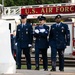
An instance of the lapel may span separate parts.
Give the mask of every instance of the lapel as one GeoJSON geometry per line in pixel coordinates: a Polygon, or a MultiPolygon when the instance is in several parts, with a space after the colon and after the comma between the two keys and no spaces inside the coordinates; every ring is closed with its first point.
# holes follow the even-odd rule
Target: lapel
{"type": "Polygon", "coordinates": [[[23,26],[23,28],[21,23],[20,25],[20,31],[22,31],[26,30],[26,26],[23,26]]]}
{"type": "Polygon", "coordinates": [[[56,27],[56,29],[60,32],[63,24],[61,22],[59,27],[56,27]]]}
{"type": "Polygon", "coordinates": [[[60,23],[59,29],[61,30],[63,26],[63,23],[60,23]]]}
{"type": "Polygon", "coordinates": [[[22,29],[22,24],[20,24],[20,28],[22,29]]]}
{"type": "Polygon", "coordinates": [[[58,27],[57,28],[57,24],[55,24],[54,27],[56,31],[59,31],[60,30],[60,26],[58,27]]]}
{"type": "Polygon", "coordinates": [[[46,25],[44,23],[43,27],[46,28],[46,25]]]}
{"type": "Polygon", "coordinates": [[[62,25],[62,24],[61,22],[59,27],[63,26],[62,25]]]}
{"type": "MultiPolygon", "coordinates": [[[[22,29],[24,29],[24,30],[28,28],[27,22],[22,29]]],[[[22,27],[22,26],[21,25],[21,27],[22,27]]]]}
{"type": "Polygon", "coordinates": [[[24,25],[24,29],[28,34],[29,28],[27,22],[25,26],[24,25]]]}
{"type": "Polygon", "coordinates": [[[55,22],[54,26],[56,29],[57,26],[55,22]]]}

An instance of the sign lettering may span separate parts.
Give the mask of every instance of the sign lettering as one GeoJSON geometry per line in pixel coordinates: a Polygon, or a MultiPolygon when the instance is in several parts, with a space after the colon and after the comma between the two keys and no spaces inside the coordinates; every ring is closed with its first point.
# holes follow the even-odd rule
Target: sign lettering
{"type": "Polygon", "coordinates": [[[49,7],[44,7],[32,8],[22,8],[21,10],[21,14],[63,14],[61,13],[66,14],[71,13],[75,13],[75,5],[70,5],[72,6],[55,6],[57,7],[53,6],[49,7]]]}

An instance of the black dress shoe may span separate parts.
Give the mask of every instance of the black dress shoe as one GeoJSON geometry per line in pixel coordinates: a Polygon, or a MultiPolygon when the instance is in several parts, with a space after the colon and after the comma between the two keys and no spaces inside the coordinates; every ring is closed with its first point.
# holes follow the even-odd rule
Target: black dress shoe
{"type": "Polygon", "coordinates": [[[48,69],[44,69],[44,71],[48,71],[48,69]]]}
{"type": "Polygon", "coordinates": [[[59,70],[63,72],[65,70],[59,70]]]}
{"type": "Polygon", "coordinates": [[[49,71],[56,71],[56,69],[52,69],[49,71]]]}
{"type": "Polygon", "coordinates": [[[35,70],[39,70],[39,67],[36,67],[35,70]]]}

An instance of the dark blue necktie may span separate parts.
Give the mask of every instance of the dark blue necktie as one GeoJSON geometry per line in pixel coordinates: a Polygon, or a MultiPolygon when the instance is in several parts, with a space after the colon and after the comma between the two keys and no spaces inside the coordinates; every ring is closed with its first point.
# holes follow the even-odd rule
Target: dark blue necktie
{"type": "Polygon", "coordinates": [[[24,28],[24,25],[22,25],[22,28],[24,28]]]}
{"type": "Polygon", "coordinates": [[[59,27],[59,25],[56,26],[59,27]]]}

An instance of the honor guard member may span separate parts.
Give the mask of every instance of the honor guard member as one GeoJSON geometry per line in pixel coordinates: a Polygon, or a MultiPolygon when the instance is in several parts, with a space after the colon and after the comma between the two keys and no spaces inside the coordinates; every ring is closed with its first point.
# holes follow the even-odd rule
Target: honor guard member
{"type": "Polygon", "coordinates": [[[14,57],[15,59],[16,57],[16,52],[17,48],[16,37],[16,30],[13,30],[13,34],[11,34],[11,45],[12,53],[14,57]]]}
{"type": "Polygon", "coordinates": [[[67,24],[62,23],[61,20],[61,15],[57,15],[55,18],[56,23],[51,26],[51,28],[49,38],[49,43],[51,47],[51,59],[52,67],[51,71],[56,71],[56,57],[58,51],[59,61],[59,69],[60,71],[64,71],[64,51],[67,45],[68,47],[70,44],[70,32],[67,24]]]}
{"type": "Polygon", "coordinates": [[[27,15],[20,15],[21,17],[21,25],[20,23],[17,27],[16,37],[17,45],[18,48],[16,57],[17,65],[17,69],[21,69],[21,57],[22,49],[24,53],[26,58],[27,68],[27,69],[31,69],[31,61],[30,52],[30,48],[32,45],[33,35],[32,37],[33,33],[33,30],[31,25],[27,23],[27,15]]]}
{"type": "Polygon", "coordinates": [[[43,61],[43,67],[45,71],[49,69],[48,68],[47,65],[48,67],[47,56],[47,49],[49,45],[48,46],[48,41],[47,37],[49,33],[49,27],[45,24],[46,20],[47,19],[43,16],[39,16],[38,19],[40,24],[39,25],[35,27],[34,36],[36,38],[35,43],[35,58],[36,66],[35,70],[39,70],[39,54],[41,50],[43,61]]]}

